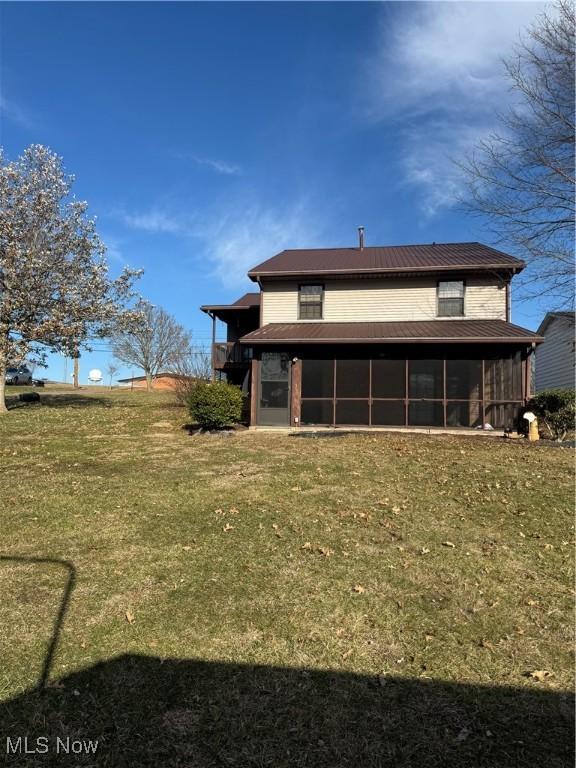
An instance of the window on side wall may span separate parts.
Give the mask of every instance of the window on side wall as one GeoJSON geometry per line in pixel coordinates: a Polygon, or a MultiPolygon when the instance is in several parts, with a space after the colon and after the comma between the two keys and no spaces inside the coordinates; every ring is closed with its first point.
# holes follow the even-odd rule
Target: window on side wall
{"type": "Polygon", "coordinates": [[[299,319],[307,320],[322,319],[323,313],[323,301],[324,287],[321,285],[301,285],[299,289],[299,319]]]}
{"type": "Polygon", "coordinates": [[[459,317],[464,316],[464,281],[439,281],[438,286],[438,317],[459,317]]]}

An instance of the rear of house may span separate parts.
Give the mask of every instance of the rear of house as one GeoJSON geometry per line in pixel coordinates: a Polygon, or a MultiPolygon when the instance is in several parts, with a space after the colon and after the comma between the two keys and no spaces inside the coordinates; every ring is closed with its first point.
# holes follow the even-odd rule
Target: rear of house
{"type": "Polygon", "coordinates": [[[214,345],[213,362],[215,372],[242,386],[250,398],[250,426],[323,426],[481,428],[486,425],[498,429],[514,426],[519,411],[529,396],[529,358],[541,337],[510,322],[510,286],[512,278],[525,266],[521,261],[479,243],[376,247],[364,247],[362,235],[358,248],[287,250],[250,270],[248,274],[261,290],[256,294],[247,294],[232,305],[205,305],[202,310],[227,325],[227,342],[214,345]]]}
{"type": "Polygon", "coordinates": [[[536,352],[535,369],[535,388],[537,392],[547,389],[564,388],[571,388],[575,386],[575,346],[575,312],[548,312],[538,329],[538,334],[544,337],[544,341],[538,348],[536,352]]]}

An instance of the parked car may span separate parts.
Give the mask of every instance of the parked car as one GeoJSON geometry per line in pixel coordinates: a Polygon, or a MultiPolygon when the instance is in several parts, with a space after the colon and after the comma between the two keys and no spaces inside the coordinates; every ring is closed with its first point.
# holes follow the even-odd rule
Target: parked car
{"type": "Polygon", "coordinates": [[[32,384],[35,387],[44,387],[45,385],[45,381],[42,379],[33,379],[32,384]]]}
{"type": "Polygon", "coordinates": [[[11,367],[6,370],[5,380],[6,384],[19,385],[32,385],[32,373],[26,366],[21,366],[19,367],[11,367]]]}

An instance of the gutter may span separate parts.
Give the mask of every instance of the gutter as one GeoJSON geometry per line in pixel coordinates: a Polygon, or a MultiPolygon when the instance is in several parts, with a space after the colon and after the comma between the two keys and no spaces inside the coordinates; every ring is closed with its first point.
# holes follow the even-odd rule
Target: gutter
{"type": "Polygon", "coordinates": [[[526,265],[524,261],[517,264],[457,265],[427,266],[423,267],[383,268],[377,268],[352,269],[348,268],[336,269],[300,270],[288,270],[264,272],[256,272],[250,271],[246,274],[254,282],[260,283],[261,278],[288,277],[300,276],[305,277],[313,277],[317,275],[330,276],[338,276],[343,275],[351,277],[361,274],[370,274],[375,276],[392,274],[419,273],[455,272],[467,271],[480,272],[498,270],[512,271],[514,275],[523,270],[526,265]]]}
{"type": "Polygon", "coordinates": [[[457,343],[464,344],[469,343],[510,344],[514,343],[537,345],[545,340],[540,337],[418,337],[342,338],[286,338],[282,339],[272,338],[260,338],[252,339],[245,337],[239,339],[239,343],[248,345],[265,344],[292,344],[296,343],[303,344],[375,344],[430,343],[457,343]]]}

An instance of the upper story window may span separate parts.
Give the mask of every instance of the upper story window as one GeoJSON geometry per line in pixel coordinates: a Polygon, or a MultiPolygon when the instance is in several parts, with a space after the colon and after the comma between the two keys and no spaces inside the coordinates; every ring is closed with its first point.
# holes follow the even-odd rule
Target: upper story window
{"type": "Polygon", "coordinates": [[[438,286],[438,317],[453,317],[464,316],[464,281],[439,281],[438,286]]]}
{"type": "Polygon", "coordinates": [[[301,285],[299,289],[299,319],[322,319],[323,313],[323,301],[324,287],[321,285],[301,285]]]}

